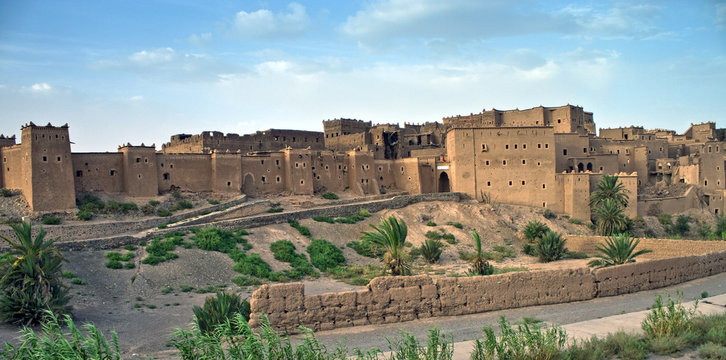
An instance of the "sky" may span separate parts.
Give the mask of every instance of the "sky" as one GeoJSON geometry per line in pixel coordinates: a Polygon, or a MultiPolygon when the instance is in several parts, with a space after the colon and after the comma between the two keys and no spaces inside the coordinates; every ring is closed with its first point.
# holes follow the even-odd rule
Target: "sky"
{"type": "Polygon", "coordinates": [[[27,123],[61,125],[68,122],[73,152],[116,151],[119,144],[156,144],[158,150],[171,135],[212,130],[242,134],[273,128],[322,131],[323,119],[352,118],[382,123],[441,121],[442,117],[480,112],[484,109],[524,109],[539,106],[578,105],[593,113],[598,128],[632,125],[685,131],[691,123],[713,121],[725,128],[726,100],[726,1],[574,1],[450,0],[290,1],[95,0],[0,0],[0,134],[20,136],[20,127],[27,123]]]}

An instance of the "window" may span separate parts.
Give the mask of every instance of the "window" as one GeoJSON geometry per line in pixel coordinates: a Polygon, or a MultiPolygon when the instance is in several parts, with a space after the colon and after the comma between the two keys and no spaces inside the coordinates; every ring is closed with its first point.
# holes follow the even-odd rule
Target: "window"
{"type": "Polygon", "coordinates": [[[47,162],[47,156],[43,156],[42,159],[43,162],[47,162]]]}
{"type": "Polygon", "coordinates": [[[59,155],[57,158],[57,162],[60,162],[61,161],[61,157],[59,155]]]}
{"type": "Polygon", "coordinates": [[[568,153],[567,149],[563,149],[563,155],[566,155],[564,156],[568,155],[568,153]]]}
{"type": "Polygon", "coordinates": [[[276,165],[279,166],[280,162],[279,164],[279,160],[275,160],[276,165]]]}
{"type": "Polygon", "coordinates": [[[164,173],[163,176],[163,180],[169,180],[169,173],[164,173]]]}
{"type": "Polygon", "coordinates": [[[265,176],[261,176],[261,181],[262,183],[266,183],[266,178],[265,176]]]}
{"type": "Polygon", "coordinates": [[[517,149],[518,148],[518,144],[514,144],[514,149],[517,149]]]}
{"type": "Polygon", "coordinates": [[[300,182],[301,185],[304,185],[304,180],[301,179],[300,182]]]}
{"type": "Polygon", "coordinates": [[[140,163],[141,159],[140,157],[137,157],[135,160],[136,163],[140,163]]]}
{"type": "Polygon", "coordinates": [[[110,176],[115,176],[116,174],[116,170],[110,170],[110,176]]]}
{"type": "Polygon", "coordinates": [[[78,170],[77,172],[76,170],[76,177],[81,177],[83,176],[83,172],[82,170],[78,170]]]}
{"type": "Polygon", "coordinates": [[[538,161],[537,164],[537,166],[541,166],[541,162],[538,161]]]}
{"type": "Polygon", "coordinates": [[[508,183],[509,186],[512,186],[513,184],[514,183],[510,180],[508,183]]]}
{"type": "Polygon", "coordinates": [[[522,180],[521,182],[521,186],[522,184],[523,186],[526,184],[525,180],[522,180]]]}
{"type": "Polygon", "coordinates": [[[227,183],[228,188],[229,187],[231,186],[231,182],[229,180],[227,183]]]}
{"type": "Polygon", "coordinates": [[[504,161],[503,159],[502,164],[506,166],[507,165],[507,161],[505,159],[504,161]]]}
{"type": "Polygon", "coordinates": [[[509,149],[509,144],[506,144],[505,147],[505,149],[509,149]]]}
{"type": "Polygon", "coordinates": [[[559,119],[558,118],[557,123],[561,123],[561,119],[559,119]]]}
{"type": "Polygon", "coordinates": [[[295,165],[296,169],[297,168],[299,167],[299,163],[296,162],[295,165]]]}
{"type": "Polygon", "coordinates": [[[482,151],[487,151],[487,145],[485,144],[481,144],[482,151]]]}
{"type": "Polygon", "coordinates": [[[522,165],[526,165],[526,160],[524,159],[522,159],[522,165]]]}
{"type": "Polygon", "coordinates": [[[487,181],[487,186],[491,187],[489,186],[491,186],[491,182],[489,181],[487,181]]]}
{"type": "Polygon", "coordinates": [[[546,189],[546,184],[542,184],[542,189],[546,189]]]}
{"type": "Polygon", "coordinates": [[[527,148],[527,144],[522,144],[522,148],[525,149],[527,148]]]}
{"type": "Polygon", "coordinates": [[[583,153],[587,153],[587,148],[583,148],[583,153]]]}
{"type": "Polygon", "coordinates": [[[542,207],[546,207],[546,202],[543,202],[542,205],[542,207]]]}
{"type": "Polygon", "coordinates": [[[281,179],[278,175],[276,178],[276,182],[279,183],[280,183],[281,179]]]}
{"type": "Polygon", "coordinates": [[[538,142],[537,147],[539,149],[540,149],[542,144],[539,144],[538,142]]]}
{"type": "Polygon", "coordinates": [[[264,160],[262,160],[260,161],[261,165],[264,165],[264,160]]]}
{"type": "Polygon", "coordinates": [[[547,142],[545,145],[546,150],[547,149],[549,148],[549,144],[547,142]]]}
{"type": "Polygon", "coordinates": [[[485,165],[488,165],[486,166],[490,165],[490,161],[488,160],[487,160],[485,161],[485,165]]]}

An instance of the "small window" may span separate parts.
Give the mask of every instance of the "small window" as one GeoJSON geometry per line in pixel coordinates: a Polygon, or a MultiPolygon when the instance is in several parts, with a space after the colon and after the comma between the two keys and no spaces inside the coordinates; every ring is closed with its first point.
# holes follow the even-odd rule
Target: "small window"
{"type": "Polygon", "coordinates": [[[505,167],[507,165],[507,161],[505,160],[503,160],[502,163],[505,167]]]}
{"type": "Polygon", "coordinates": [[[60,162],[61,161],[61,157],[59,155],[57,158],[57,162],[60,162]]]}
{"type": "Polygon", "coordinates": [[[78,170],[77,172],[76,170],[76,177],[81,177],[83,176],[83,172],[82,170],[78,170]]]}
{"type": "Polygon", "coordinates": [[[266,178],[265,176],[261,176],[261,181],[262,183],[266,183],[266,178]]]}
{"type": "Polygon", "coordinates": [[[260,161],[261,165],[264,165],[264,160],[262,160],[260,161]]]}
{"type": "Polygon", "coordinates": [[[537,162],[537,166],[541,166],[541,162],[537,162]]]}
{"type": "Polygon", "coordinates": [[[136,163],[140,163],[141,159],[140,157],[137,157],[135,160],[136,163]]]}
{"type": "Polygon", "coordinates": [[[116,174],[116,170],[110,170],[110,176],[115,176],[116,174]]]}
{"type": "Polygon", "coordinates": [[[296,162],[295,165],[296,169],[297,168],[299,167],[299,163],[296,162]]]}
{"type": "Polygon", "coordinates": [[[509,144],[506,144],[505,147],[505,149],[509,149],[509,144]]]}
{"type": "Polygon", "coordinates": [[[482,151],[487,151],[487,145],[485,144],[481,144],[481,147],[482,151]]]}
{"type": "Polygon", "coordinates": [[[486,166],[490,165],[490,161],[488,160],[487,160],[485,161],[485,165],[488,165],[486,166]]]}
{"type": "Polygon", "coordinates": [[[508,181],[508,185],[511,186],[513,185],[513,183],[510,179],[510,181],[508,181]]]}
{"type": "Polygon", "coordinates": [[[542,184],[542,189],[546,189],[546,184],[542,184]]]}
{"type": "Polygon", "coordinates": [[[543,202],[542,205],[542,207],[546,207],[546,202],[543,202]]]}
{"type": "Polygon", "coordinates": [[[549,148],[549,144],[547,142],[545,145],[546,150],[547,149],[549,148]]]}
{"type": "Polygon", "coordinates": [[[231,187],[231,183],[229,180],[227,183],[228,188],[229,187],[231,187]]]}
{"type": "Polygon", "coordinates": [[[522,144],[522,148],[525,149],[527,148],[527,144],[522,144]]]}
{"type": "Polygon", "coordinates": [[[279,166],[280,165],[279,160],[280,159],[276,160],[275,161],[276,165],[279,166]]]}
{"type": "Polygon", "coordinates": [[[524,159],[522,159],[522,165],[526,165],[526,160],[524,159]]]}
{"type": "Polygon", "coordinates": [[[561,123],[561,119],[559,119],[558,118],[557,123],[561,123]]]}
{"type": "Polygon", "coordinates": [[[521,182],[521,186],[522,184],[523,186],[527,184],[526,183],[525,180],[522,180],[521,182]]]}
{"type": "Polygon", "coordinates": [[[47,156],[43,156],[42,159],[43,162],[47,162],[47,156]]]}
{"type": "Polygon", "coordinates": [[[564,156],[568,155],[568,153],[567,149],[563,149],[563,155],[566,155],[564,156]]]}
{"type": "Polygon", "coordinates": [[[276,178],[276,182],[279,183],[280,183],[281,179],[278,175],[276,178]]]}
{"type": "Polygon", "coordinates": [[[491,182],[489,181],[487,181],[487,186],[491,187],[489,186],[491,186],[491,182]]]}
{"type": "Polygon", "coordinates": [[[583,153],[587,153],[587,148],[583,148],[583,153]]]}
{"type": "Polygon", "coordinates": [[[163,180],[169,180],[169,178],[170,174],[168,173],[163,173],[163,180]]]}
{"type": "Polygon", "coordinates": [[[537,147],[539,150],[542,146],[542,144],[538,143],[537,146],[537,147]]]}
{"type": "Polygon", "coordinates": [[[518,147],[518,145],[516,144],[514,144],[514,149],[517,149],[518,147]]]}
{"type": "Polygon", "coordinates": [[[303,185],[304,185],[304,180],[300,180],[300,184],[303,185]]]}

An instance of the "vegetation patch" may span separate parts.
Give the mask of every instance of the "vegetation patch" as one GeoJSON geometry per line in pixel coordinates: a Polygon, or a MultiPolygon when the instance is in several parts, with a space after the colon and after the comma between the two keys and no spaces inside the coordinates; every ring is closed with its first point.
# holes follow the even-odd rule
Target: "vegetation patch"
{"type": "Polygon", "coordinates": [[[346,261],[342,251],[337,247],[331,243],[323,239],[313,239],[310,245],[307,247],[307,251],[310,256],[311,263],[320,270],[324,272],[329,269],[344,265],[346,261]]]}
{"type": "Polygon", "coordinates": [[[177,254],[170,252],[175,250],[176,246],[181,244],[183,240],[180,236],[170,236],[169,238],[163,239],[159,237],[152,239],[149,245],[145,249],[148,254],[141,262],[150,265],[154,266],[160,263],[178,258],[177,254]]]}
{"type": "Polygon", "coordinates": [[[225,230],[214,227],[207,227],[200,229],[194,229],[191,231],[195,234],[191,236],[191,238],[199,249],[210,251],[216,251],[226,253],[236,248],[238,243],[243,244],[243,246],[248,247],[244,250],[248,250],[251,246],[246,239],[245,239],[237,232],[225,230]]]}
{"type": "Polygon", "coordinates": [[[203,307],[194,306],[193,311],[195,319],[196,328],[203,334],[210,334],[219,326],[223,324],[230,324],[230,321],[238,314],[244,318],[244,320],[249,320],[250,312],[250,304],[245,299],[241,299],[239,295],[225,292],[221,292],[206,298],[203,307]]]}
{"type": "Polygon", "coordinates": [[[313,220],[318,222],[335,223],[335,219],[331,217],[325,216],[317,216],[313,217],[313,220]]]}
{"type": "Polygon", "coordinates": [[[447,221],[447,225],[449,225],[459,229],[463,229],[463,225],[461,223],[457,222],[453,222],[449,221],[448,223],[447,221]]]}
{"type": "Polygon", "coordinates": [[[375,277],[385,276],[385,270],[380,266],[370,264],[365,266],[355,265],[341,266],[328,269],[325,274],[333,278],[352,285],[361,286],[365,286],[375,277]]]}
{"type": "Polygon", "coordinates": [[[310,238],[311,237],[311,233],[309,229],[309,228],[306,227],[301,225],[298,221],[293,219],[289,219],[288,222],[291,226],[297,230],[302,235],[310,238]]]}
{"type": "Polygon", "coordinates": [[[319,276],[318,272],[314,270],[312,266],[304,255],[296,253],[294,244],[288,240],[280,240],[271,244],[270,249],[273,253],[275,259],[279,261],[289,263],[293,270],[287,270],[277,273],[271,274],[268,278],[273,281],[279,281],[283,276],[288,279],[298,280],[307,275],[312,276],[319,276]]]}
{"type": "Polygon", "coordinates": [[[330,192],[326,193],[325,192],[322,196],[322,198],[330,200],[335,200],[339,199],[339,196],[337,194],[330,192]]]}

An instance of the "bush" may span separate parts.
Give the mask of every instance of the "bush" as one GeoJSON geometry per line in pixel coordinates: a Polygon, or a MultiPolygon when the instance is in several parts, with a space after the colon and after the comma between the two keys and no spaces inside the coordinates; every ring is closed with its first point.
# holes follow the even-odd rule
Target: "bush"
{"type": "Polygon", "coordinates": [[[558,233],[548,231],[537,241],[536,248],[536,252],[541,261],[548,262],[559,260],[565,254],[565,246],[566,240],[558,233]]]}
{"type": "Polygon", "coordinates": [[[436,240],[440,240],[442,236],[441,235],[438,231],[427,231],[425,235],[426,239],[436,240]]]}
{"type": "Polygon", "coordinates": [[[57,225],[61,223],[61,219],[57,217],[48,215],[42,218],[42,223],[46,225],[57,225]]]}
{"type": "Polygon", "coordinates": [[[0,195],[3,197],[10,197],[14,194],[13,193],[10,189],[5,188],[1,188],[3,189],[0,189],[0,195]]]}
{"type": "Polygon", "coordinates": [[[357,254],[368,257],[374,258],[379,256],[383,253],[380,247],[369,241],[363,240],[361,241],[353,241],[349,242],[346,246],[354,250],[357,254]]]}
{"type": "Polygon", "coordinates": [[[525,243],[522,248],[522,253],[523,253],[530,256],[537,256],[536,248],[531,244],[527,243],[525,243]]]}
{"type": "Polygon", "coordinates": [[[268,277],[272,271],[270,265],[265,262],[259,255],[254,253],[247,255],[241,252],[241,256],[234,258],[235,262],[233,266],[233,270],[242,274],[263,278],[268,278],[268,277]]]}
{"type": "Polygon", "coordinates": [[[365,219],[364,217],[357,215],[351,215],[346,217],[340,218],[336,218],[335,221],[337,223],[350,224],[354,224],[365,219]]]}
{"type": "Polygon", "coordinates": [[[456,244],[456,239],[454,235],[452,234],[446,233],[441,236],[442,240],[443,238],[447,243],[452,244],[456,244]]]}
{"type": "Polygon", "coordinates": [[[600,259],[591,261],[588,266],[604,267],[618,265],[633,262],[635,262],[635,258],[640,255],[651,252],[653,250],[646,249],[642,249],[636,252],[635,251],[639,243],[638,239],[632,237],[628,234],[616,234],[605,239],[605,243],[597,245],[598,254],[595,256],[600,259]]]}
{"type": "Polygon", "coordinates": [[[557,216],[554,212],[549,209],[545,209],[543,212],[543,217],[547,219],[556,219],[557,217],[557,216]]]}
{"type": "Polygon", "coordinates": [[[210,333],[218,326],[225,323],[234,318],[235,314],[240,314],[245,320],[249,320],[250,312],[250,304],[245,300],[241,299],[239,295],[224,292],[220,292],[215,295],[206,298],[203,307],[194,306],[193,310],[195,317],[195,323],[197,327],[202,333],[206,334],[210,333]]]}
{"type": "Polygon", "coordinates": [[[459,229],[463,229],[463,225],[461,223],[457,222],[447,222],[447,225],[449,225],[459,229]]]}
{"type": "Polygon", "coordinates": [[[344,265],[346,261],[342,251],[337,247],[328,241],[321,239],[313,239],[311,243],[307,248],[307,251],[310,256],[311,263],[320,270],[324,272],[329,269],[344,265]]]}
{"type": "Polygon", "coordinates": [[[85,210],[81,210],[76,213],[76,217],[81,220],[86,221],[91,220],[93,216],[93,213],[89,211],[85,210]]]}
{"type": "Polygon", "coordinates": [[[722,360],[726,359],[726,347],[718,344],[712,343],[707,343],[698,347],[698,353],[701,358],[711,360],[722,360]]]}
{"type": "Polygon", "coordinates": [[[171,253],[168,251],[173,251],[176,247],[176,245],[181,244],[181,238],[177,237],[168,238],[163,240],[157,237],[151,240],[150,244],[146,247],[146,251],[149,255],[141,261],[144,264],[148,264],[154,266],[162,262],[178,258],[178,254],[171,253]]]}
{"type": "Polygon", "coordinates": [[[325,199],[331,200],[335,200],[339,199],[339,196],[337,194],[330,192],[326,193],[325,193],[321,196],[325,199]]]}
{"type": "Polygon", "coordinates": [[[491,326],[484,328],[484,340],[475,340],[473,352],[470,359],[477,360],[492,359],[496,356],[499,359],[557,359],[565,349],[567,338],[566,332],[555,324],[549,329],[540,328],[536,323],[523,322],[515,330],[503,316],[499,321],[500,337],[496,336],[491,326]]]}
{"type": "Polygon", "coordinates": [[[79,278],[72,278],[71,281],[72,284],[79,285],[85,285],[86,283],[85,281],[79,278]]]}
{"type": "Polygon", "coordinates": [[[190,202],[185,200],[180,200],[182,201],[179,201],[174,205],[170,208],[170,211],[175,211],[180,210],[191,209],[195,206],[190,202]]]}
{"type": "Polygon", "coordinates": [[[691,330],[693,326],[693,318],[696,311],[695,307],[691,310],[687,310],[682,304],[682,293],[678,292],[676,301],[669,294],[667,303],[664,307],[662,296],[656,296],[655,302],[651,308],[651,311],[642,322],[641,326],[644,331],[646,338],[677,337],[683,335],[691,330]]]}
{"type": "Polygon", "coordinates": [[[541,222],[535,220],[527,223],[526,227],[522,231],[525,237],[529,242],[533,242],[541,237],[550,230],[548,226],[541,222]]]}
{"type": "Polygon", "coordinates": [[[420,251],[421,254],[428,263],[437,263],[442,253],[443,243],[437,239],[427,238],[421,246],[420,251]]]}
{"type": "Polygon", "coordinates": [[[569,221],[569,223],[577,225],[582,225],[583,223],[582,221],[576,218],[571,218],[567,221],[569,221]]]}
{"type": "Polygon", "coordinates": [[[112,269],[119,269],[123,268],[123,264],[118,260],[109,260],[105,265],[107,268],[112,269]]]}
{"type": "Polygon", "coordinates": [[[172,213],[169,209],[163,208],[159,208],[156,213],[157,213],[157,216],[162,217],[168,217],[172,215],[172,213]]]}
{"type": "Polygon", "coordinates": [[[71,271],[64,270],[61,275],[62,277],[67,279],[71,279],[76,277],[75,273],[74,273],[71,271]]]}
{"type": "Polygon", "coordinates": [[[105,203],[96,196],[89,194],[87,194],[80,198],[75,201],[80,211],[81,210],[86,210],[89,212],[94,213],[104,209],[105,203]]]}
{"type": "Polygon", "coordinates": [[[67,359],[71,360],[94,359],[121,359],[120,350],[116,333],[112,332],[112,344],[108,343],[103,334],[93,324],[86,324],[80,330],[75,324],[69,315],[63,315],[62,324],[52,312],[48,312],[47,320],[43,324],[41,329],[36,329],[25,327],[20,330],[21,335],[18,337],[22,342],[17,348],[7,342],[4,351],[0,350],[0,358],[9,360],[34,359],[67,359]]]}
{"type": "Polygon", "coordinates": [[[241,237],[233,232],[231,231],[221,229],[214,227],[206,227],[199,230],[196,230],[194,234],[191,238],[199,249],[210,251],[217,251],[226,253],[235,248],[237,243],[241,241],[241,237]]]}
{"type": "Polygon", "coordinates": [[[27,325],[40,323],[48,315],[46,309],[56,314],[68,313],[71,309],[66,305],[70,299],[67,286],[62,282],[62,275],[61,264],[66,260],[58,249],[53,246],[57,239],[45,239],[46,232],[41,227],[36,236],[32,236],[31,223],[10,224],[15,234],[15,239],[1,237],[11,247],[0,259],[0,321],[16,325],[27,325]]]}
{"type": "Polygon", "coordinates": [[[211,205],[217,205],[221,203],[217,200],[213,199],[208,199],[207,202],[211,205]]]}
{"type": "Polygon", "coordinates": [[[683,215],[678,216],[674,225],[669,228],[669,233],[683,237],[690,231],[690,226],[689,222],[692,221],[690,217],[683,215]]]}
{"type": "Polygon", "coordinates": [[[297,229],[300,234],[307,237],[311,237],[311,233],[309,229],[306,227],[299,224],[299,222],[293,219],[289,219],[288,222],[293,228],[297,229]]]}
{"type": "MultiPolygon", "coordinates": [[[[306,275],[317,276],[318,274],[310,264],[305,256],[295,252],[295,246],[288,240],[280,240],[271,244],[270,249],[273,253],[274,257],[276,260],[289,263],[293,269],[282,273],[285,276],[292,279],[299,279],[306,275]]],[[[269,279],[274,281],[272,278],[269,279]]]]}
{"type": "Polygon", "coordinates": [[[335,221],[332,217],[324,216],[317,216],[313,217],[313,220],[318,222],[335,223],[335,221]]]}
{"type": "Polygon", "coordinates": [[[257,285],[261,285],[263,281],[260,281],[260,279],[246,275],[236,275],[231,279],[233,283],[240,287],[244,287],[257,285]]]}
{"type": "Polygon", "coordinates": [[[438,225],[434,222],[432,221],[428,221],[426,225],[432,227],[434,227],[438,225]]]}
{"type": "Polygon", "coordinates": [[[279,207],[275,207],[271,208],[266,212],[271,213],[279,213],[284,211],[284,209],[279,207]]]}
{"type": "Polygon", "coordinates": [[[371,212],[366,209],[361,208],[358,212],[358,216],[366,218],[371,216],[371,212]]]}

